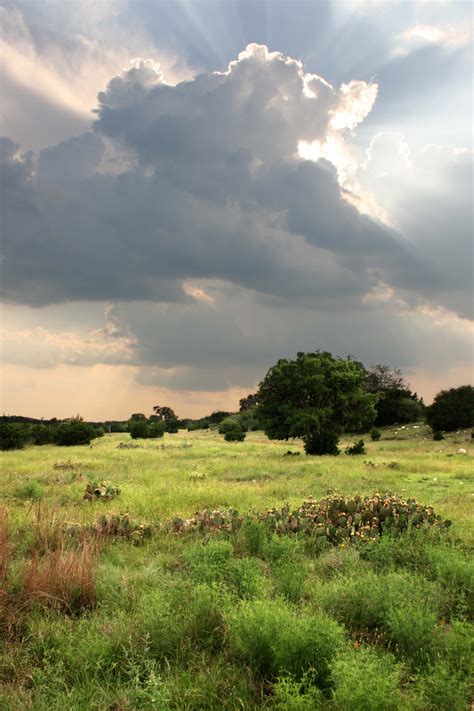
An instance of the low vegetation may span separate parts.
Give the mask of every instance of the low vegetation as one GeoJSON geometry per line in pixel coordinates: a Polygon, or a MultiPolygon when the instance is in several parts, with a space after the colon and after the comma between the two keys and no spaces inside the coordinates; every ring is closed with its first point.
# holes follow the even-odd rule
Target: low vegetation
{"type": "MultiPolygon", "coordinates": [[[[474,446],[470,430],[448,435],[436,443],[428,426],[417,423],[381,429],[380,441],[367,440],[365,456],[288,457],[286,442],[269,441],[259,432],[248,432],[245,442],[226,443],[214,429],[164,434],[161,445],[149,438],[130,449],[130,434],[108,434],[92,442],[92,448],[71,447],[66,462],[55,444],[2,453],[0,537],[0,707],[7,709],[130,710],[297,709],[393,711],[468,711],[472,656],[473,565],[471,556],[472,530],[469,519],[474,446]]],[[[292,454],[303,452],[303,442],[295,439],[292,454]]],[[[342,436],[341,447],[349,447],[355,438],[342,436]]]]}

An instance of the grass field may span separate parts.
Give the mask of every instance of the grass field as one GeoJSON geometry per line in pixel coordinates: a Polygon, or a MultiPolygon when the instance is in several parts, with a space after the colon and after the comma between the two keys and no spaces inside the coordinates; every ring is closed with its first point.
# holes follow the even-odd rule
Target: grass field
{"type": "Polygon", "coordinates": [[[474,498],[474,442],[467,431],[433,442],[425,424],[384,430],[380,442],[366,441],[366,456],[306,457],[299,442],[269,442],[262,433],[249,433],[244,443],[226,443],[213,430],[165,435],[163,439],[138,441],[140,448],[126,449],[118,445],[131,442],[128,435],[107,435],[87,447],[34,447],[1,454],[0,497],[4,506],[0,562],[0,624],[1,628],[0,709],[296,709],[374,709],[441,709],[460,711],[469,708],[469,677],[472,648],[470,605],[472,598],[472,505],[474,498]],[[393,492],[407,498],[414,496],[454,522],[448,533],[436,536],[420,530],[371,545],[336,547],[316,546],[311,537],[271,536],[261,524],[249,525],[234,535],[175,534],[160,531],[137,547],[128,540],[67,538],[63,522],[92,525],[103,513],[128,512],[134,521],[154,525],[207,508],[253,511],[325,496],[329,490],[345,495],[393,492]],[[120,487],[120,496],[110,501],[83,501],[87,481],[106,481],[120,487]],[[301,456],[284,456],[288,449],[301,456]]]}

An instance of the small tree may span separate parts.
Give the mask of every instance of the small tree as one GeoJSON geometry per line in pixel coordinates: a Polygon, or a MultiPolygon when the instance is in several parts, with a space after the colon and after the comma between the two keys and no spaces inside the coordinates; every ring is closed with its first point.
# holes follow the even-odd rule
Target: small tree
{"type": "Polygon", "coordinates": [[[37,424],[32,427],[32,438],[33,444],[38,445],[42,445],[51,444],[54,440],[55,431],[53,427],[48,425],[41,424],[37,424]]]}
{"type": "Polygon", "coordinates": [[[165,430],[165,422],[159,422],[151,421],[151,417],[148,426],[148,438],[158,438],[163,437],[165,430]]]}
{"type": "Polygon", "coordinates": [[[165,423],[165,431],[169,433],[174,433],[178,432],[178,424],[179,420],[172,408],[165,406],[154,406],[152,410],[156,413],[152,418],[157,418],[157,421],[165,423]]]}
{"type": "Polygon", "coordinates": [[[237,416],[230,416],[226,418],[218,425],[218,433],[224,436],[225,441],[244,441],[246,434],[240,418],[237,416]]]}
{"type": "Polygon", "coordinates": [[[148,438],[148,423],[146,419],[140,419],[132,417],[129,421],[128,426],[128,430],[132,439],[137,439],[148,438]]]}
{"type": "Polygon", "coordinates": [[[78,416],[60,424],[54,431],[54,442],[60,446],[67,446],[84,445],[91,444],[89,443],[98,436],[93,426],[86,422],[79,416],[78,416]]]}
{"type": "Polygon", "coordinates": [[[426,418],[428,423],[434,432],[445,431],[451,431],[470,428],[474,425],[474,386],[466,385],[456,388],[452,388],[448,390],[444,390],[437,394],[432,405],[426,408],[426,418]]]}
{"type": "Polygon", "coordinates": [[[352,430],[371,425],[375,416],[375,396],[365,391],[363,387],[365,372],[359,363],[349,358],[345,359],[333,357],[329,352],[319,352],[312,353],[298,353],[296,360],[281,359],[269,371],[259,387],[257,414],[265,432],[270,439],[285,439],[301,437],[307,454],[339,454],[337,445],[343,430],[352,430]]]}
{"type": "Polygon", "coordinates": [[[418,398],[417,393],[412,393],[400,370],[394,369],[387,365],[377,364],[365,370],[364,389],[368,392],[377,396],[375,426],[386,426],[398,423],[408,423],[422,418],[424,406],[422,400],[418,398]]]}
{"type": "Polygon", "coordinates": [[[0,450],[4,451],[16,449],[22,449],[27,444],[30,433],[30,429],[28,426],[21,423],[1,422],[0,425],[0,450]]]}

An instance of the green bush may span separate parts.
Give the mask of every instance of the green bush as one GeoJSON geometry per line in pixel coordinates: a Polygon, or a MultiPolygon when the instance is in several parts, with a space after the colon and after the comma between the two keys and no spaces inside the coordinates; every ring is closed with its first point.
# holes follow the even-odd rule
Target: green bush
{"type": "Polygon", "coordinates": [[[232,649],[240,656],[259,674],[269,680],[285,672],[300,678],[310,670],[316,685],[325,690],[331,683],[331,665],[344,643],[344,633],[342,628],[332,619],[321,613],[311,614],[300,610],[296,612],[281,600],[258,600],[242,603],[229,619],[229,641],[232,649]]]}
{"type": "Polygon", "coordinates": [[[0,425],[0,450],[7,451],[7,450],[22,449],[28,442],[30,434],[29,427],[19,423],[14,423],[2,422],[0,425]]]}
{"type": "Polygon", "coordinates": [[[31,431],[33,444],[39,446],[50,444],[54,442],[55,432],[53,426],[43,425],[34,425],[31,431]]]}
{"type": "Polygon", "coordinates": [[[432,405],[426,408],[426,418],[428,423],[434,432],[445,431],[453,431],[472,427],[474,423],[474,387],[470,385],[444,390],[437,394],[432,405]]]}
{"type": "Polygon", "coordinates": [[[226,566],[232,555],[233,551],[233,547],[229,542],[223,541],[214,541],[207,544],[197,544],[190,547],[185,551],[184,557],[193,579],[201,583],[214,584],[224,578],[226,566]]]}
{"type": "Polygon", "coordinates": [[[359,575],[363,573],[367,566],[365,562],[361,560],[359,550],[354,547],[338,548],[332,547],[327,551],[322,553],[315,562],[316,572],[324,579],[330,579],[336,576],[343,575],[359,575]]]}
{"type": "Polygon", "coordinates": [[[465,711],[469,708],[469,685],[467,680],[461,678],[455,671],[442,661],[438,661],[432,666],[425,673],[421,678],[416,688],[420,692],[422,708],[431,711],[465,711]]]}
{"type": "Polygon", "coordinates": [[[440,629],[435,641],[436,645],[436,652],[439,658],[445,662],[448,667],[460,677],[466,679],[472,678],[474,671],[474,637],[472,633],[472,627],[469,623],[453,620],[449,627],[440,629]]]}
{"type": "Polygon", "coordinates": [[[234,558],[229,560],[225,567],[223,575],[224,579],[230,590],[242,599],[251,599],[263,596],[264,586],[263,587],[264,580],[262,570],[258,560],[254,558],[234,558]]]}
{"type": "Polygon", "coordinates": [[[132,439],[143,439],[148,438],[148,424],[146,419],[132,418],[128,424],[128,430],[132,439]]]}
{"type": "Polygon", "coordinates": [[[414,596],[410,594],[410,588],[406,588],[404,597],[397,595],[394,601],[389,604],[384,621],[384,627],[389,638],[395,646],[396,654],[401,658],[409,661],[414,668],[422,668],[428,665],[435,655],[434,637],[437,619],[431,601],[427,598],[429,594],[428,589],[423,594],[414,596]]]}
{"type": "Polygon", "coordinates": [[[439,441],[444,440],[444,436],[441,432],[437,431],[438,432],[434,432],[433,436],[433,440],[435,441],[439,441]]]}
{"type": "Polygon", "coordinates": [[[160,438],[164,436],[166,426],[164,422],[152,421],[148,423],[147,433],[147,437],[153,439],[160,438]]]}
{"type": "Polygon", "coordinates": [[[299,539],[285,535],[280,536],[273,534],[272,536],[264,541],[264,546],[263,555],[265,560],[271,563],[286,562],[293,561],[303,553],[303,547],[299,539]]]}
{"type": "Polygon", "coordinates": [[[370,434],[372,441],[379,441],[381,438],[381,432],[375,427],[371,429],[370,434]]]}
{"type": "Polygon", "coordinates": [[[299,602],[303,597],[305,593],[306,572],[301,561],[282,561],[272,567],[272,580],[275,591],[278,595],[290,602],[295,603],[299,602]]]}
{"type": "Polygon", "coordinates": [[[273,702],[271,708],[277,711],[316,711],[319,709],[327,708],[327,702],[321,690],[311,684],[311,678],[309,674],[303,675],[302,679],[295,679],[292,675],[287,675],[279,677],[273,687],[273,702]]]}
{"type": "Polygon", "coordinates": [[[246,520],[242,526],[240,539],[243,541],[243,547],[246,552],[253,556],[262,557],[264,556],[267,544],[268,531],[264,524],[258,521],[250,520],[246,520]]]}
{"type": "Polygon", "coordinates": [[[26,483],[19,487],[15,491],[15,497],[22,500],[39,501],[44,497],[44,490],[40,483],[34,480],[33,480],[26,483]]]}
{"type": "Polygon", "coordinates": [[[54,429],[54,441],[56,445],[63,446],[88,445],[91,441],[97,437],[94,427],[78,417],[62,423],[54,429]]]}
{"type": "Polygon", "coordinates": [[[357,441],[351,446],[346,448],[346,451],[345,449],[347,455],[360,455],[368,453],[366,452],[364,440],[361,439],[357,441]]]}
{"type": "Polygon", "coordinates": [[[184,634],[185,630],[185,624],[182,615],[177,615],[177,608],[181,607],[182,603],[179,599],[174,598],[170,595],[165,595],[163,591],[157,590],[146,594],[141,597],[134,619],[135,634],[141,639],[144,647],[153,658],[159,661],[175,657],[185,640],[184,634]]]}
{"type": "Polygon", "coordinates": [[[224,611],[229,605],[229,601],[223,596],[223,592],[214,585],[198,584],[192,587],[191,596],[186,611],[186,635],[195,646],[213,650],[217,650],[223,646],[225,629],[224,611]]]}
{"type": "Polygon", "coordinates": [[[241,418],[238,416],[230,416],[221,421],[218,426],[218,433],[224,436],[225,441],[244,441],[246,434],[241,418]]]}
{"type": "Polygon", "coordinates": [[[333,664],[332,671],[334,682],[333,703],[336,711],[398,711],[406,707],[403,702],[403,698],[399,688],[402,671],[400,666],[396,664],[391,655],[364,647],[360,648],[337,658],[333,664]]]}
{"type": "Polygon", "coordinates": [[[368,570],[365,574],[349,578],[340,576],[322,586],[319,592],[318,601],[323,610],[352,630],[371,630],[380,629],[383,624],[386,607],[386,601],[385,590],[380,577],[368,570]]]}

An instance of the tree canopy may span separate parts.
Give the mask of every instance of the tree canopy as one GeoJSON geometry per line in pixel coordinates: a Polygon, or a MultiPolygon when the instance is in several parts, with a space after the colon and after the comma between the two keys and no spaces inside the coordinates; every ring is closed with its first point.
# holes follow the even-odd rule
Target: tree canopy
{"type": "Polygon", "coordinates": [[[166,432],[170,433],[174,433],[178,431],[178,424],[179,420],[173,409],[167,406],[161,406],[157,405],[152,408],[156,415],[151,416],[150,419],[151,421],[160,422],[164,422],[166,432]]]}
{"type": "Polygon", "coordinates": [[[466,385],[447,390],[443,390],[437,394],[432,405],[426,408],[426,418],[428,423],[434,431],[453,431],[459,429],[474,427],[474,387],[470,385],[466,385]]]}
{"type": "Polygon", "coordinates": [[[281,359],[270,369],[259,387],[257,415],[269,439],[286,439],[302,437],[307,454],[339,454],[337,445],[343,430],[358,430],[371,425],[374,421],[376,396],[366,391],[363,387],[365,372],[361,364],[350,358],[343,359],[326,352],[317,351],[313,353],[298,353],[295,360],[281,359]]]}

